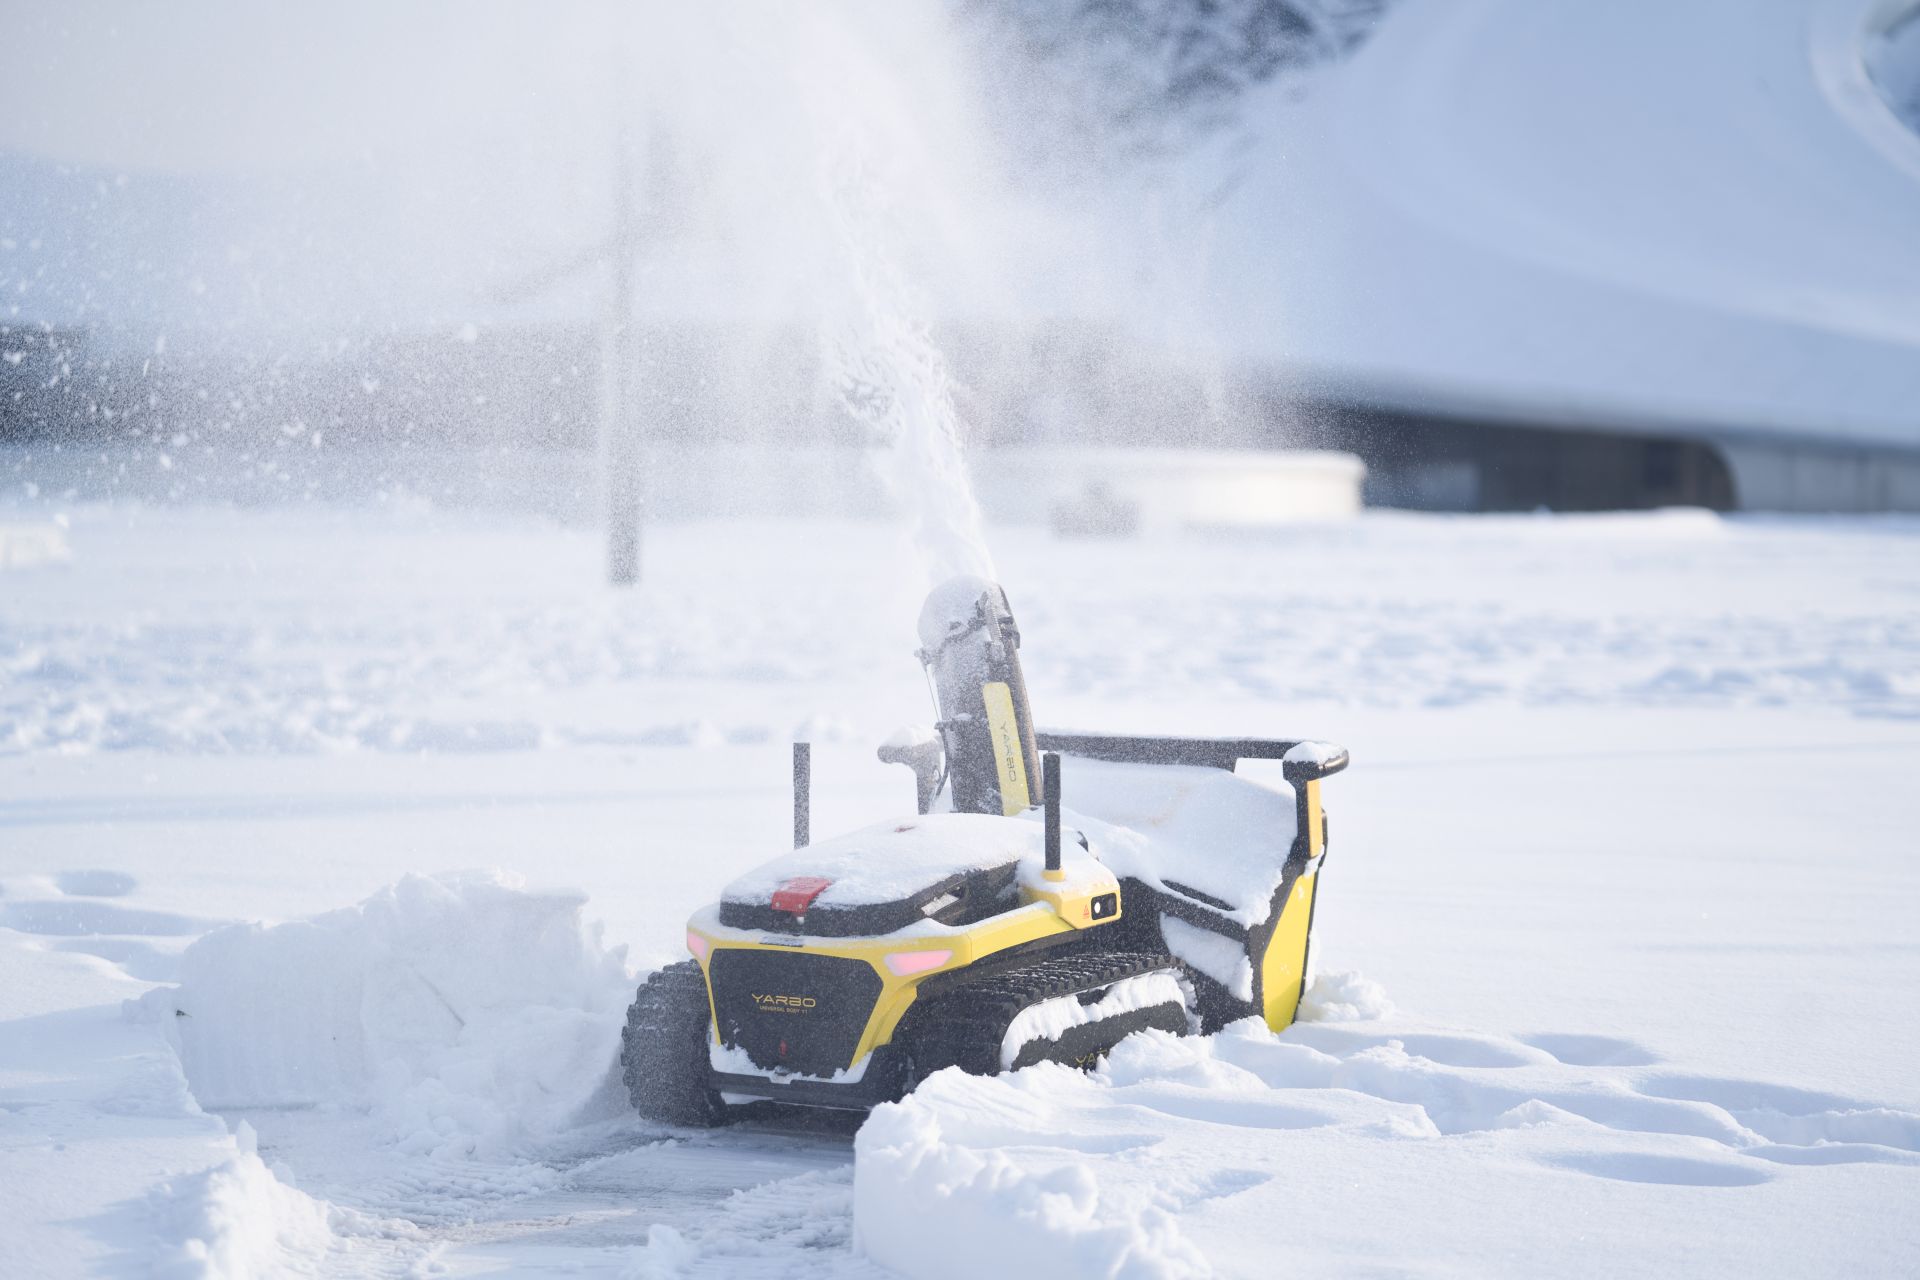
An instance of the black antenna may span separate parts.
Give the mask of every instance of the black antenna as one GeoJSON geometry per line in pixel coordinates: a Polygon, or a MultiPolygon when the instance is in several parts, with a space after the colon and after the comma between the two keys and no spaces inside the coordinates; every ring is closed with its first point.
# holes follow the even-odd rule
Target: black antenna
{"type": "Polygon", "coordinates": [[[1044,811],[1045,871],[1049,877],[1058,877],[1062,871],[1061,852],[1061,758],[1058,753],[1050,752],[1043,757],[1042,787],[1044,811]]]}
{"type": "Polygon", "coordinates": [[[810,742],[794,742],[792,746],[793,802],[793,839],[795,849],[806,847],[810,842],[810,742]]]}

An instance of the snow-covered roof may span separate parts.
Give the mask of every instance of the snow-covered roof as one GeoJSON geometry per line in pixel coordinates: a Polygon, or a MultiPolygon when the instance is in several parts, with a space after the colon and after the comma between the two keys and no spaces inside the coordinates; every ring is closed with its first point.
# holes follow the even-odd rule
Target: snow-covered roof
{"type": "Polygon", "coordinates": [[[1329,68],[1298,103],[1283,85],[1247,106],[1251,148],[1192,157],[1195,188],[1239,181],[1215,212],[1204,312],[1227,350],[1396,398],[1523,407],[1613,419],[1644,417],[1920,446],[1920,137],[1903,129],[1865,77],[1861,48],[1889,7],[1883,0],[1817,0],[1759,5],[1743,0],[1556,5],[1497,0],[1467,5],[1405,0],[1350,62],[1329,68]]]}

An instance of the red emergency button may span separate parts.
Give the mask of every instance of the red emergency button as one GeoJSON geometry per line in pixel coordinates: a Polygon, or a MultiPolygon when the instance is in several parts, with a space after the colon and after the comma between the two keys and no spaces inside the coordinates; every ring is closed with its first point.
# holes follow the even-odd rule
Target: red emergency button
{"type": "Polygon", "coordinates": [[[799,916],[803,915],[816,898],[832,883],[830,879],[814,876],[788,878],[771,896],[772,909],[799,916]]]}

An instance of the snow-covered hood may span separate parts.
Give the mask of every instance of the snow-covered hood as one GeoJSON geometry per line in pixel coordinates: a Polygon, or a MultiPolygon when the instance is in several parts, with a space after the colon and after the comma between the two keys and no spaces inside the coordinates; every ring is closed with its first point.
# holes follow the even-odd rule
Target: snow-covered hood
{"type": "Polygon", "coordinates": [[[737,878],[723,890],[722,902],[765,906],[790,883],[823,880],[826,884],[808,902],[809,909],[840,909],[903,901],[933,884],[1012,865],[1026,857],[1043,857],[1043,832],[1038,824],[988,814],[927,814],[878,824],[789,852],[737,878]]]}

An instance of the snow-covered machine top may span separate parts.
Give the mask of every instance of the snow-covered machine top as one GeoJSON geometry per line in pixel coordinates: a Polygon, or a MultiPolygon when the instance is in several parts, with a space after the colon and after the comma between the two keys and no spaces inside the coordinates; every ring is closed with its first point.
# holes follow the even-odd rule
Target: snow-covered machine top
{"type": "MultiPolygon", "coordinates": [[[[721,896],[723,919],[738,928],[774,928],[821,935],[881,934],[929,919],[950,924],[1014,893],[1023,868],[1037,871],[1043,857],[1042,813],[1036,807],[1017,819],[978,814],[935,813],[869,827],[781,855],[731,882],[721,896]]],[[[1295,834],[1294,796],[1286,783],[1266,784],[1222,769],[1196,766],[1123,764],[1069,756],[1063,767],[1063,826],[1086,839],[1086,850],[1112,873],[1212,907],[1244,927],[1267,919],[1295,834]]]]}
{"type": "Polygon", "coordinates": [[[969,923],[1008,906],[1017,895],[1018,867],[1023,858],[1038,864],[1044,853],[1040,826],[977,813],[935,813],[880,824],[788,852],[734,880],[722,893],[718,921],[727,927],[833,937],[878,936],[927,921],[953,925],[969,923]]]}
{"type": "Polygon", "coordinates": [[[1222,769],[1202,766],[1126,764],[1068,756],[1062,770],[1063,822],[1085,834],[1100,860],[1118,876],[1137,879],[1159,890],[1211,905],[1242,925],[1251,927],[1267,919],[1296,834],[1295,797],[1285,782],[1268,784],[1222,769]]]}
{"type": "Polygon", "coordinates": [[[1009,868],[1023,857],[1041,857],[1041,828],[981,814],[930,814],[873,825],[784,854],[735,879],[723,890],[722,903],[765,904],[789,882],[817,878],[828,882],[810,902],[810,909],[846,908],[899,901],[949,879],[1009,868]]]}

